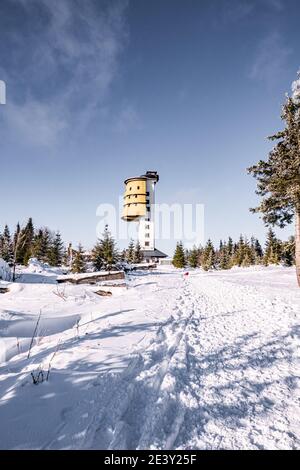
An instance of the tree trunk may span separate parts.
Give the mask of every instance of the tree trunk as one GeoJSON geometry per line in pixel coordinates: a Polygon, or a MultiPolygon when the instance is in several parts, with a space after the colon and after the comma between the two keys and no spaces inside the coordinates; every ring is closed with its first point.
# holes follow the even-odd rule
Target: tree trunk
{"type": "Polygon", "coordinates": [[[296,225],[295,244],[295,256],[296,266],[296,270],[298,285],[300,288],[300,209],[299,205],[296,209],[296,225]]]}

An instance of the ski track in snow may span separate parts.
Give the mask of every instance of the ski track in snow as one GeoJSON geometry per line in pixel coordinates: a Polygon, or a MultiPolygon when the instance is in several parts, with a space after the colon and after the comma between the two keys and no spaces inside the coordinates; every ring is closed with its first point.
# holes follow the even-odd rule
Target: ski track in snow
{"type": "MultiPolygon", "coordinates": [[[[95,384],[98,390],[94,402],[102,406],[95,406],[90,424],[83,423],[83,430],[76,435],[76,445],[82,448],[109,449],[244,449],[290,449],[299,448],[299,423],[297,417],[299,403],[296,353],[299,345],[299,332],[293,327],[295,312],[293,306],[278,299],[268,300],[253,288],[225,283],[213,278],[193,276],[177,289],[177,296],[171,306],[169,298],[164,307],[172,310],[172,316],[159,330],[155,339],[146,350],[134,358],[126,370],[120,375],[99,377],[95,384]]],[[[49,448],[57,448],[57,442],[53,442],[49,448]]],[[[75,425],[69,422],[70,431],[75,425]]],[[[85,403],[87,411],[91,404],[85,403]]]]}
{"type": "MultiPolygon", "coordinates": [[[[147,332],[137,342],[128,365],[120,373],[89,371],[91,376],[78,400],[60,410],[59,422],[39,447],[46,449],[265,449],[300,449],[299,373],[299,294],[294,291],[271,290],[266,286],[252,286],[244,281],[240,284],[225,274],[221,276],[194,272],[186,280],[179,274],[149,275],[150,282],[139,285],[137,277],[134,289],[150,289],[154,298],[160,297],[160,307],[144,304],[145,316],[159,320],[160,312],[164,312],[156,334],[143,346],[147,332]]],[[[73,377],[80,379],[81,372],[73,371],[73,377]]],[[[24,380],[24,373],[17,380],[24,380]]],[[[55,373],[69,374],[61,370],[55,373]]]]}

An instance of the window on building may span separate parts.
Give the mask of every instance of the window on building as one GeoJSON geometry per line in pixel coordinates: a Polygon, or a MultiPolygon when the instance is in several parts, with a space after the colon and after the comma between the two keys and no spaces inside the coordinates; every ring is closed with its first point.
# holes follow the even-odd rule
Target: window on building
{"type": "Polygon", "coordinates": [[[144,220],[149,222],[150,220],[150,218],[144,218],[146,219],[144,220]]]}
{"type": "Polygon", "coordinates": [[[135,198],[137,198],[137,195],[135,195],[135,198]]]}
{"type": "Polygon", "coordinates": [[[145,246],[150,246],[150,244],[147,240],[145,243],[145,246]]]}
{"type": "Polygon", "coordinates": [[[150,207],[148,206],[147,205],[146,209],[149,213],[150,211],[150,207]]]}
{"type": "Polygon", "coordinates": [[[146,233],[145,236],[145,238],[150,238],[150,234],[148,233],[146,233]]]}
{"type": "Polygon", "coordinates": [[[149,191],[147,191],[146,193],[146,197],[147,195],[149,198],[150,193],[149,195],[149,191]]]}
{"type": "Polygon", "coordinates": [[[150,225],[146,225],[145,227],[146,229],[150,229],[150,225]]]}
{"type": "Polygon", "coordinates": [[[140,186],[137,186],[137,190],[141,189],[140,188],[140,186]]]}
{"type": "Polygon", "coordinates": [[[132,187],[129,187],[130,192],[132,189],[132,187]]]}

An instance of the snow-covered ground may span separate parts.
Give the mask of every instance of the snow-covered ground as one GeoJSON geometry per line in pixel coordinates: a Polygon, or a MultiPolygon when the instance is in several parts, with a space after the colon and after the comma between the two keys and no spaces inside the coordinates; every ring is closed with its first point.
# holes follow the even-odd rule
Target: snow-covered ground
{"type": "Polygon", "coordinates": [[[112,297],[99,297],[95,292],[98,287],[83,285],[55,285],[57,272],[32,270],[24,274],[19,283],[9,284],[10,292],[0,296],[0,448],[27,449],[173,449],[300,449],[299,373],[300,291],[296,285],[294,269],[280,267],[236,269],[226,272],[204,273],[198,270],[190,272],[189,276],[165,266],[156,272],[130,275],[127,287],[111,287],[112,297]],[[37,385],[32,384],[31,372],[41,370],[47,372],[50,361],[51,365],[49,380],[37,385]],[[33,331],[41,311],[37,338],[28,360],[27,355],[33,331]]]}

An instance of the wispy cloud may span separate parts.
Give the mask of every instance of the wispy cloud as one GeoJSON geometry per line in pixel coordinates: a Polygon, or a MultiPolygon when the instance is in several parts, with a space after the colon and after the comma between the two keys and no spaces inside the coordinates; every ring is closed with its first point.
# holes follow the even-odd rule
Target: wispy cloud
{"type": "Polygon", "coordinates": [[[115,131],[124,134],[130,131],[135,130],[141,130],[143,126],[142,127],[142,122],[139,114],[135,107],[131,104],[127,103],[121,110],[116,120],[115,127],[115,131]]]}
{"type": "Polygon", "coordinates": [[[223,7],[220,12],[221,14],[221,21],[226,24],[239,21],[249,16],[253,11],[255,7],[255,2],[247,0],[243,0],[235,1],[237,0],[226,1],[223,5],[223,7]]]}
{"type": "Polygon", "coordinates": [[[277,32],[273,32],[268,34],[265,38],[263,38],[259,45],[251,67],[249,73],[250,78],[254,80],[262,81],[269,85],[272,85],[280,79],[285,71],[288,59],[292,52],[290,47],[286,46],[281,35],[277,32]]]}
{"type": "Polygon", "coordinates": [[[264,0],[264,1],[268,7],[269,6],[274,9],[278,11],[282,11],[284,8],[283,0],[264,0]]]}
{"type": "Polygon", "coordinates": [[[282,0],[222,0],[222,3],[218,0],[217,3],[217,14],[215,18],[215,25],[226,25],[234,23],[238,23],[251,17],[255,17],[258,11],[263,9],[267,11],[280,12],[284,7],[282,0]]]}
{"type": "Polygon", "coordinates": [[[48,145],[54,142],[65,129],[86,126],[103,105],[118,70],[119,56],[128,40],[128,35],[125,17],[127,1],[104,2],[69,0],[9,0],[13,3],[17,4],[26,24],[33,25],[30,33],[26,32],[26,43],[21,30],[18,35],[12,32],[13,40],[17,46],[12,52],[13,58],[9,71],[6,75],[10,92],[5,115],[10,128],[20,132],[29,142],[41,145],[48,145]],[[22,81],[22,94],[13,92],[22,81]],[[21,54],[26,55],[26,63],[22,59],[21,54]],[[17,68],[21,62],[22,69],[17,68]]]}

